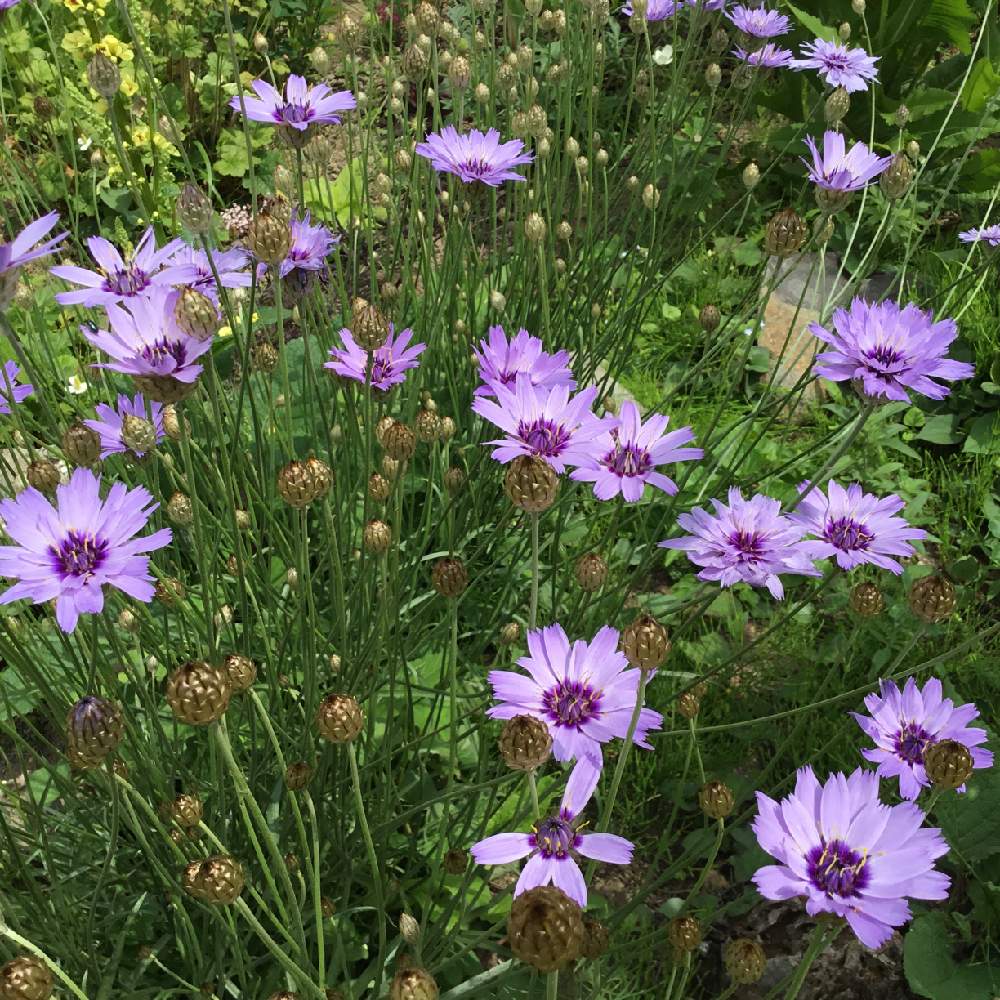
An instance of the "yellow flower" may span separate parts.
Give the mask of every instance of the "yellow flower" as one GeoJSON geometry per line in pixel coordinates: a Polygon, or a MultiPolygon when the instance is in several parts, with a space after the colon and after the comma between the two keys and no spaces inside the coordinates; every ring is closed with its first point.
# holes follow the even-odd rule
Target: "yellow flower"
{"type": "Polygon", "coordinates": [[[83,10],[85,5],[83,0],[63,0],[64,6],[73,12],[77,13],[83,10]]]}
{"type": "Polygon", "coordinates": [[[107,34],[94,46],[94,50],[103,52],[107,57],[117,62],[131,62],[133,58],[132,48],[112,35],[107,34]]]}
{"type": "Polygon", "coordinates": [[[224,325],[218,329],[217,334],[218,338],[226,338],[232,336],[233,331],[229,325],[224,325]]]}
{"type": "Polygon", "coordinates": [[[83,56],[91,51],[92,43],[89,31],[85,29],[67,32],[62,39],[61,46],[65,51],[78,58],[83,56]]]}

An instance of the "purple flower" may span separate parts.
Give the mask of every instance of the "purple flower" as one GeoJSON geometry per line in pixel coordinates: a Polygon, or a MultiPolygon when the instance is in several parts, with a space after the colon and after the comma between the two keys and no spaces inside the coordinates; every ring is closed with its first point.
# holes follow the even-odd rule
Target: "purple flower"
{"type": "Polygon", "coordinates": [[[0,377],[0,415],[9,415],[11,411],[11,401],[17,405],[34,392],[34,387],[29,383],[22,383],[17,381],[20,375],[20,368],[13,360],[7,360],[3,366],[3,373],[0,377]]]}
{"type": "Polygon", "coordinates": [[[582,833],[578,819],[592,796],[602,771],[589,759],[583,757],[571,773],[558,811],[553,815],[535,822],[530,833],[501,833],[488,837],[474,845],[470,852],[478,864],[489,865],[505,864],[528,857],[514,890],[515,897],[528,890],[551,883],[584,908],[587,902],[587,888],[576,858],[581,857],[612,864],[626,865],[631,862],[634,845],[623,837],[607,833],[582,833]]]}
{"type": "Polygon", "coordinates": [[[877,81],[876,63],[880,57],[868,55],[863,48],[849,49],[841,42],[831,42],[818,38],[813,42],[802,45],[802,53],[806,58],[795,59],[792,64],[793,69],[816,69],[823,80],[833,88],[843,87],[848,93],[868,90],[867,80],[877,81]]]}
{"type": "Polygon", "coordinates": [[[972,243],[984,241],[991,247],[996,247],[1000,246],[1000,224],[992,224],[994,225],[964,231],[959,234],[960,241],[967,243],[972,243]]]}
{"type": "Polygon", "coordinates": [[[51,268],[51,273],[83,288],[56,294],[55,299],[62,305],[81,304],[88,307],[105,306],[134,299],[153,287],[185,283],[198,277],[193,266],[171,264],[171,258],[185,246],[181,239],[175,239],[157,250],[153,230],[150,226],[142,236],[129,260],[125,260],[114,246],[103,237],[92,237],[87,240],[88,247],[100,270],[93,271],[74,265],[59,265],[51,268]]]}
{"type": "MultiPolygon", "coordinates": [[[[911,527],[904,518],[895,515],[904,508],[904,502],[894,494],[881,498],[863,491],[861,485],[853,482],[846,489],[831,479],[827,495],[815,487],[809,491],[789,518],[818,539],[804,541],[801,547],[815,559],[834,557],[842,569],[849,570],[868,563],[901,575],[903,568],[894,557],[907,557],[915,552],[909,541],[927,537],[924,530],[911,527]]],[[[801,491],[809,484],[802,484],[801,491]]]]}
{"type": "Polygon", "coordinates": [[[171,260],[171,265],[180,265],[193,270],[193,277],[186,278],[183,284],[207,296],[214,302],[218,303],[218,287],[232,288],[249,287],[252,280],[248,266],[250,259],[248,252],[237,246],[225,251],[212,251],[211,263],[207,252],[184,244],[171,260]],[[218,272],[218,283],[214,273],[218,272]],[[213,273],[212,264],[216,267],[213,273]]]}
{"type": "Polygon", "coordinates": [[[153,425],[157,444],[165,437],[162,414],[163,406],[158,402],[151,402],[148,408],[142,393],[137,393],[131,401],[128,396],[120,394],[117,400],[117,407],[113,408],[105,404],[99,404],[95,407],[98,419],[84,420],[84,424],[99,434],[101,446],[100,458],[104,459],[113,454],[128,452],[138,458],[142,458],[145,453],[130,449],[122,439],[122,429],[124,417],[128,415],[135,416],[148,421],[153,425]]]}
{"type": "MultiPolygon", "coordinates": [[[[517,660],[528,676],[512,671],[493,671],[488,675],[494,697],[500,703],[486,712],[490,718],[508,719],[518,715],[530,715],[546,723],[553,738],[553,755],[561,761],[590,757],[599,766],[602,761],[601,745],[615,738],[625,740],[634,709],[640,680],[640,670],[628,667],[626,656],[618,649],[619,631],[607,626],[600,629],[590,643],[580,640],[571,645],[562,626],[554,624],[527,634],[528,656],[517,660]]],[[[648,731],[662,728],[662,715],[650,709],[642,708],[633,739],[637,746],[652,749],[646,738],[648,731]]]]}
{"type": "MultiPolygon", "coordinates": [[[[987,741],[987,732],[980,728],[969,728],[968,723],[980,716],[975,704],[967,703],[956,707],[951,699],[943,698],[941,681],[931,677],[920,690],[911,676],[901,692],[893,680],[882,681],[880,693],[866,696],[865,705],[870,715],[851,713],[861,728],[875,743],[875,748],[861,751],[866,760],[878,764],[877,775],[887,778],[899,776],[899,795],[913,801],[930,783],[923,765],[923,753],[929,745],[944,739],[956,741],[969,749],[975,769],[992,767],[993,753],[979,746],[987,741]]],[[[964,793],[965,785],[956,790],[964,793]]]]}
{"type": "Polygon", "coordinates": [[[761,847],[781,863],[760,868],[752,878],[762,896],[776,901],[805,896],[807,914],[829,913],[845,919],[859,940],[869,948],[878,948],[890,938],[893,928],[905,925],[912,917],[906,898],[945,900],[950,883],[948,876],[934,869],[934,861],[949,851],[939,829],[920,827],[926,815],[910,802],[887,807],[879,801],[879,779],[875,774],[858,769],[849,776],[833,773],[821,787],[810,766],[798,770],[795,791],[779,803],[758,791],[758,814],[752,826],[761,847]]]}
{"type": "Polygon", "coordinates": [[[115,587],[134,599],[148,603],[155,594],[145,554],[169,544],[172,532],[165,528],[143,537],[135,537],[158,506],[144,487],[128,490],[124,484],[114,483],[103,502],[100,496],[100,478],[86,468],[77,468],[68,482],[57,486],[55,507],[36,489],[28,487],[14,499],[0,500],[0,514],[15,545],[0,547],[0,574],[19,581],[0,595],[0,604],[26,598],[37,604],[56,599],[56,620],[64,632],[73,632],[80,614],[101,613],[104,604],[103,585],[115,587]]]}
{"type": "Polygon", "coordinates": [[[490,129],[485,133],[475,129],[461,136],[453,126],[447,126],[438,133],[429,134],[425,141],[416,145],[415,152],[430,161],[435,170],[454,174],[465,183],[480,181],[495,188],[507,180],[524,181],[524,177],[512,168],[533,162],[533,153],[522,153],[523,144],[519,139],[500,143],[498,130],[490,129]]]}
{"type": "Polygon", "coordinates": [[[695,10],[699,5],[703,11],[716,11],[725,10],[728,0],[688,0],[688,6],[695,10]]]}
{"type": "Polygon", "coordinates": [[[17,5],[22,0],[0,0],[0,11],[2,11],[10,9],[17,5]]]}
{"type": "Polygon", "coordinates": [[[426,349],[426,344],[420,343],[407,347],[412,337],[412,329],[406,328],[395,336],[393,324],[389,322],[387,341],[370,355],[356,343],[349,329],[344,328],[339,332],[345,348],[331,348],[329,353],[332,359],[323,366],[346,378],[369,385],[383,392],[388,391],[393,385],[400,384],[405,380],[405,371],[418,367],[417,357],[426,349]]]}
{"type": "Polygon", "coordinates": [[[309,87],[303,77],[292,74],[287,78],[284,98],[272,85],[263,80],[255,80],[251,85],[258,97],[243,96],[242,103],[239,95],[233,97],[228,104],[237,112],[245,110],[245,115],[250,120],[289,127],[303,133],[310,125],[329,124],[339,125],[341,121],[340,112],[352,110],[357,106],[352,92],[344,90],[334,93],[325,83],[309,87]]]}
{"type": "Polygon", "coordinates": [[[857,142],[847,152],[843,133],[827,130],[824,135],[823,152],[821,156],[812,136],[807,136],[805,141],[812,155],[812,167],[804,157],[802,161],[809,169],[809,179],[824,190],[843,192],[855,191],[864,187],[887,168],[891,162],[892,157],[880,157],[871,151],[865,143],[857,142]]]}
{"type": "Polygon", "coordinates": [[[474,399],[472,409],[479,415],[502,429],[509,436],[487,442],[497,446],[491,454],[494,459],[504,465],[520,455],[531,455],[544,459],[561,475],[568,465],[586,465],[588,458],[589,443],[601,431],[601,425],[590,412],[598,391],[596,387],[586,388],[571,398],[569,388],[564,385],[535,388],[525,375],[515,378],[514,390],[499,383],[493,383],[496,401],[481,396],[474,399]]]}
{"type": "Polygon", "coordinates": [[[725,15],[734,25],[737,29],[750,36],[758,38],[772,38],[787,33],[790,29],[790,22],[788,17],[774,10],[762,7],[749,7],[739,4],[725,15]]]}
{"type": "Polygon", "coordinates": [[[747,63],[752,66],[763,68],[781,68],[791,66],[794,57],[792,52],[769,42],[759,49],[755,51],[748,52],[741,48],[734,49],[732,54],[739,60],[747,63]]]}
{"type": "Polygon", "coordinates": [[[714,516],[699,507],[678,517],[678,525],[692,533],[687,536],[660,542],[659,547],[686,550],[694,564],[704,567],[697,577],[703,580],[718,580],[724,588],[742,581],[754,586],[765,586],[776,600],[784,598],[780,574],[821,575],[814,566],[802,541],[803,529],[781,513],[778,500],[759,494],[746,501],[737,487],[731,487],[728,494],[729,506],[713,498],[714,516]]]}
{"type": "Polygon", "coordinates": [[[279,266],[280,277],[285,277],[294,270],[316,271],[322,269],[334,246],[340,242],[340,237],[322,225],[311,225],[310,220],[310,213],[306,212],[302,219],[297,216],[292,219],[290,228],[292,240],[288,254],[279,266]]]}
{"type": "MultiPolygon", "coordinates": [[[[685,6],[685,0],[649,0],[646,12],[646,22],[655,22],[665,20],[672,17],[685,6]]],[[[632,3],[628,2],[621,7],[621,12],[629,17],[633,16],[634,10],[632,3]]]]}
{"type": "Polygon", "coordinates": [[[569,365],[569,353],[563,349],[554,354],[545,353],[541,340],[531,335],[523,328],[508,342],[503,326],[490,326],[487,340],[480,340],[481,351],[473,350],[479,369],[479,374],[483,383],[475,391],[476,396],[492,396],[496,393],[491,383],[500,383],[508,387],[518,376],[525,376],[534,387],[564,386],[571,390],[576,387],[569,365]]]}
{"type": "Polygon", "coordinates": [[[669,495],[676,495],[677,487],[672,479],[655,471],[655,467],[667,463],[699,459],[704,455],[701,449],[679,447],[695,439],[693,432],[688,426],[665,434],[670,417],[653,413],[643,425],[636,403],[628,401],[622,405],[620,417],[609,415],[599,422],[601,431],[589,444],[585,463],[571,473],[571,480],[594,482],[594,495],[601,500],[609,500],[620,493],[627,502],[636,502],[642,497],[646,484],[660,489],[669,495]]]}
{"type": "Polygon", "coordinates": [[[945,357],[948,347],[957,335],[957,325],[952,318],[934,322],[931,312],[921,310],[912,302],[902,309],[890,300],[871,305],[856,297],[848,310],[838,309],[833,314],[833,333],[817,323],[810,324],[809,331],[834,349],[816,355],[816,374],[832,381],[858,380],[865,395],[901,401],[910,400],[909,390],[933,399],[942,399],[951,391],[933,379],[953,380],[968,378],[975,373],[972,365],[945,357]]]}
{"type": "Polygon", "coordinates": [[[211,338],[199,340],[180,329],[174,318],[174,306],[179,292],[155,286],[147,294],[131,298],[127,309],[119,305],[108,305],[106,309],[110,330],[81,328],[86,339],[94,346],[114,359],[113,363],[100,363],[92,366],[141,377],[155,376],[168,377],[185,384],[195,383],[203,368],[194,362],[211,348],[211,338]]]}
{"type": "MultiPolygon", "coordinates": [[[[59,220],[59,212],[53,211],[29,224],[10,242],[0,244],[0,309],[4,309],[13,297],[16,285],[16,270],[28,262],[50,254],[55,248],[68,234],[64,232],[36,246],[33,246],[51,231],[59,220]]],[[[0,4],[0,10],[5,9],[0,4]]]]}

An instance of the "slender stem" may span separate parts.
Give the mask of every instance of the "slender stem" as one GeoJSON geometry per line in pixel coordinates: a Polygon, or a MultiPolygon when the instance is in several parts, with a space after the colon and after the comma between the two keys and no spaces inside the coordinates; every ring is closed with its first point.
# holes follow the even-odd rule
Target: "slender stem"
{"type": "Polygon", "coordinates": [[[527,779],[533,810],[533,818],[537,820],[540,816],[540,808],[535,773],[533,770],[527,772],[527,779]]]}
{"type": "Polygon", "coordinates": [[[456,772],[458,763],[458,727],[457,723],[458,713],[457,667],[458,653],[458,605],[456,600],[452,599],[450,611],[451,623],[449,657],[449,714],[451,722],[449,729],[449,770],[448,783],[452,781],[456,772]]]}
{"type": "Polygon", "coordinates": [[[531,585],[528,626],[529,631],[535,630],[537,623],[537,614],[539,590],[539,514],[530,514],[531,526],[531,585]]]}
{"type": "Polygon", "coordinates": [[[558,994],[558,986],[559,972],[556,970],[547,974],[546,989],[546,1000],[557,1000],[558,994]]]}
{"type": "Polygon", "coordinates": [[[609,827],[612,813],[627,761],[630,752],[644,702],[644,694],[647,681],[647,674],[646,670],[640,670],[640,677],[637,689],[636,700],[626,736],[616,766],[609,795],[598,826],[598,832],[606,832],[609,827]]]}
{"type": "Polygon", "coordinates": [[[725,827],[724,820],[720,819],[717,823],[716,837],[705,864],[698,878],[688,894],[689,905],[694,899],[704,883],[716,859],[724,837],[725,827]]]}
{"type": "Polygon", "coordinates": [[[245,900],[237,899],[234,905],[278,962],[297,982],[300,988],[307,989],[310,996],[325,1000],[325,992],[313,983],[309,975],[285,954],[277,943],[255,917],[245,900]]]}
{"type": "Polygon", "coordinates": [[[843,926],[842,922],[836,927],[832,935],[828,935],[828,925],[820,921],[814,929],[808,946],[785,995],[785,1000],[795,1000],[799,993],[814,961],[825,948],[839,933],[843,926]]]}

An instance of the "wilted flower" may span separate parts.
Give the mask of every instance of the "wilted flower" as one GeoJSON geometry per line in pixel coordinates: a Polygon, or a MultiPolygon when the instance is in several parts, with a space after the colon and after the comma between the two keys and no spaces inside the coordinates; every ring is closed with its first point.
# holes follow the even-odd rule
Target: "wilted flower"
{"type": "Polygon", "coordinates": [[[37,243],[51,231],[59,220],[59,212],[53,211],[29,224],[10,242],[0,244],[0,309],[4,309],[13,297],[16,284],[15,271],[24,264],[52,253],[55,248],[68,234],[64,232],[32,248],[37,243]]]}
{"type": "Polygon", "coordinates": [[[758,38],[770,38],[785,34],[790,30],[790,22],[788,17],[774,10],[763,7],[749,7],[742,5],[736,5],[725,15],[734,25],[737,29],[750,36],[758,38]]]}
{"type": "Polygon", "coordinates": [[[528,890],[552,883],[583,908],[587,902],[587,888],[576,857],[583,857],[611,864],[630,864],[634,845],[623,837],[607,833],[581,833],[577,821],[593,794],[602,771],[591,759],[583,758],[576,765],[570,775],[557,813],[534,823],[531,833],[503,833],[488,837],[473,846],[470,853],[478,864],[490,865],[503,864],[528,857],[514,891],[515,897],[528,890]]]}
{"type": "MultiPolygon", "coordinates": [[[[127,395],[118,395],[116,409],[104,404],[99,404],[95,407],[98,419],[84,420],[83,424],[99,434],[101,449],[100,458],[104,459],[112,454],[132,451],[122,438],[123,421],[126,416],[135,416],[149,422],[154,429],[156,442],[159,443],[165,436],[162,413],[163,407],[159,402],[151,402],[148,406],[142,394],[138,392],[131,401],[127,395]]],[[[139,458],[143,457],[144,451],[133,452],[139,458]]]]}
{"type": "Polygon", "coordinates": [[[19,382],[20,368],[13,360],[7,360],[3,366],[3,373],[0,377],[0,415],[9,415],[11,411],[10,403],[18,404],[35,392],[32,384],[19,382]]]}
{"type": "Polygon", "coordinates": [[[933,869],[934,861],[949,851],[939,829],[920,827],[926,815],[910,802],[889,807],[880,803],[878,775],[859,769],[847,777],[840,773],[832,774],[822,786],[809,766],[799,769],[794,792],[779,803],[758,791],[758,815],[752,827],[762,848],[781,863],[760,868],[752,878],[762,896],[775,901],[804,896],[808,914],[830,913],[845,919],[860,941],[869,948],[878,948],[888,940],[894,927],[902,926],[912,918],[906,898],[945,900],[950,883],[948,876],[933,869]]]}
{"type": "Polygon", "coordinates": [[[498,382],[508,387],[520,375],[525,376],[533,386],[549,387],[562,386],[575,390],[576,385],[569,367],[569,353],[563,349],[551,355],[543,349],[542,341],[521,328],[508,343],[503,326],[490,326],[487,340],[480,340],[480,350],[472,350],[479,367],[479,375],[483,383],[475,391],[476,396],[494,396],[495,392],[492,383],[498,382]]]}
{"type": "Polygon", "coordinates": [[[77,468],[68,482],[57,487],[55,507],[36,489],[28,487],[14,499],[0,500],[0,514],[15,545],[0,546],[0,574],[19,580],[0,596],[3,604],[27,597],[37,604],[56,598],[56,620],[65,633],[74,631],[80,613],[100,613],[104,605],[103,585],[115,587],[134,599],[149,603],[154,595],[153,579],[148,571],[148,553],[171,542],[171,529],[162,529],[144,537],[136,537],[158,505],[144,487],[128,490],[124,484],[114,483],[103,502],[100,496],[100,479],[87,469],[77,468]]]}
{"type": "MultiPolygon", "coordinates": [[[[931,677],[920,690],[914,678],[909,677],[901,693],[895,682],[888,680],[881,681],[880,693],[867,695],[864,703],[870,715],[852,713],[859,726],[876,744],[875,748],[860,751],[865,759],[878,765],[877,774],[884,778],[899,777],[899,794],[904,798],[913,800],[931,783],[924,768],[924,754],[931,745],[943,740],[952,740],[966,747],[971,755],[973,767],[977,769],[992,767],[993,753],[981,747],[988,737],[985,729],[968,727],[968,723],[980,716],[975,704],[967,703],[956,707],[951,699],[943,698],[941,681],[931,677]]],[[[957,791],[964,792],[964,784],[957,791]]]]}
{"type": "Polygon", "coordinates": [[[865,395],[903,401],[910,400],[909,390],[936,400],[948,395],[950,390],[934,380],[941,379],[949,381],[971,377],[975,373],[972,365],[944,357],[948,346],[957,337],[957,325],[951,318],[933,322],[932,314],[911,303],[902,308],[897,303],[887,300],[873,305],[855,297],[849,310],[837,309],[833,316],[833,333],[817,323],[810,324],[809,331],[834,349],[816,355],[815,374],[833,381],[858,380],[865,395]]]}
{"type": "Polygon", "coordinates": [[[1000,224],[993,224],[992,226],[976,228],[964,231],[959,234],[960,241],[967,243],[985,242],[992,247],[1000,247],[1000,224]]]}
{"type": "Polygon", "coordinates": [[[258,97],[234,96],[228,104],[236,111],[245,111],[246,117],[250,120],[288,127],[303,133],[312,125],[341,123],[340,113],[356,108],[356,101],[350,91],[332,92],[330,87],[325,84],[309,86],[303,77],[291,73],[286,82],[284,97],[270,84],[263,80],[255,80],[251,85],[258,97]]]}
{"type": "Polygon", "coordinates": [[[325,363],[324,367],[344,377],[373,387],[384,392],[405,380],[405,371],[418,367],[417,357],[426,349],[426,344],[420,343],[407,347],[414,333],[408,327],[395,336],[393,324],[389,322],[387,339],[383,345],[370,354],[362,349],[355,341],[350,330],[344,328],[339,331],[344,348],[331,348],[329,353],[332,360],[325,363]]]}
{"type": "Polygon", "coordinates": [[[794,57],[791,51],[769,42],[764,45],[759,49],[749,52],[739,47],[732,51],[735,58],[752,66],[763,68],[781,68],[791,66],[794,57]]]}
{"type": "Polygon", "coordinates": [[[742,581],[754,586],[765,586],[776,600],[784,598],[780,574],[820,576],[802,543],[803,529],[781,513],[778,500],[759,494],[746,501],[737,487],[730,487],[727,505],[714,499],[715,516],[699,507],[678,517],[678,525],[692,533],[687,536],[660,542],[659,547],[686,550],[694,564],[704,567],[697,577],[703,580],[718,580],[724,588],[742,581]]]}
{"type": "Polygon", "coordinates": [[[465,183],[480,182],[496,187],[507,180],[524,181],[524,177],[512,168],[533,162],[532,153],[522,153],[523,144],[519,139],[499,143],[500,133],[492,128],[485,133],[474,129],[466,134],[459,134],[453,126],[447,126],[439,132],[429,134],[425,141],[416,145],[415,152],[430,161],[435,170],[454,174],[465,183]]]}
{"type": "Polygon", "coordinates": [[[804,140],[812,155],[812,166],[805,158],[801,158],[809,171],[809,179],[815,184],[828,191],[843,192],[855,191],[863,188],[886,169],[893,157],[880,157],[871,151],[865,143],[857,142],[847,152],[844,135],[840,132],[827,130],[824,135],[822,156],[812,136],[807,136],[804,140]]]}
{"type": "Polygon", "coordinates": [[[807,43],[801,47],[804,58],[795,59],[792,64],[793,69],[816,69],[823,80],[833,88],[842,87],[849,93],[868,90],[868,80],[877,81],[876,63],[880,57],[870,55],[861,48],[848,49],[846,45],[817,38],[814,42],[807,43]]]}
{"type": "Polygon", "coordinates": [[[310,213],[306,212],[304,216],[293,218],[290,225],[291,235],[291,243],[286,258],[279,264],[279,275],[285,277],[296,269],[315,271],[323,269],[326,260],[335,245],[340,242],[340,236],[334,234],[322,224],[313,225],[310,221],[310,213]]]}
{"type": "MultiPolygon", "coordinates": [[[[532,715],[548,724],[553,740],[553,755],[560,761],[589,757],[599,764],[602,760],[601,745],[614,738],[625,739],[635,705],[641,673],[639,669],[629,667],[625,655],[619,648],[619,631],[610,627],[601,628],[590,643],[580,640],[571,645],[562,626],[555,624],[526,634],[529,655],[517,661],[529,676],[511,671],[492,671],[489,676],[494,696],[500,703],[486,712],[490,718],[507,719],[519,715],[532,715]]],[[[636,745],[648,749],[647,733],[662,726],[662,715],[650,709],[642,708],[633,738],[636,745]]]]}
{"type": "Polygon", "coordinates": [[[863,492],[861,485],[853,482],[846,489],[831,479],[827,495],[817,488],[811,488],[789,518],[817,539],[802,541],[802,547],[814,559],[835,557],[839,567],[846,570],[868,563],[900,575],[904,569],[895,557],[907,557],[915,552],[909,541],[927,537],[924,530],[911,527],[904,518],[897,516],[905,504],[895,493],[883,498],[863,492]]]}
{"type": "Polygon", "coordinates": [[[186,278],[183,284],[207,296],[214,302],[218,302],[219,286],[229,288],[250,287],[252,280],[251,274],[248,268],[250,261],[248,253],[240,247],[234,247],[224,251],[213,251],[211,261],[206,251],[194,248],[186,244],[171,258],[170,265],[182,265],[193,270],[195,276],[186,278]]]}

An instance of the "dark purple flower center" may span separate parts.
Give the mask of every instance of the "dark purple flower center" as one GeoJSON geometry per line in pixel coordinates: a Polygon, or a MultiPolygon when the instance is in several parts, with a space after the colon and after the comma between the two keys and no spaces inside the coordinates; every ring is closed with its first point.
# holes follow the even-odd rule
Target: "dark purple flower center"
{"type": "Polygon", "coordinates": [[[161,364],[164,360],[173,359],[177,367],[182,367],[186,360],[186,348],[183,342],[176,340],[171,340],[162,336],[151,344],[145,346],[141,352],[141,357],[154,366],[161,364]]]}
{"type": "Polygon", "coordinates": [[[766,537],[757,531],[748,532],[741,529],[733,532],[729,536],[729,544],[735,548],[739,554],[740,561],[752,561],[764,558],[766,537]]]}
{"type": "Polygon", "coordinates": [[[928,743],[934,741],[932,737],[918,722],[904,722],[894,738],[894,751],[897,756],[909,764],[923,764],[923,753],[928,743]]]}
{"type": "Polygon", "coordinates": [[[278,112],[278,116],[285,124],[299,124],[309,121],[313,116],[313,109],[308,105],[289,103],[282,106],[278,112]]]}
{"type": "Polygon", "coordinates": [[[105,560],[109,546],[107,541],[96,537],[92,534],[71,529],[58,547],[52,546],[50,550],[57,572],[63,577],[88,577],[99,569],[105,560]]]}
{"type": "Polygon", "coordinates": [[[477,179],[492,174],[495,168],[490,162],[481,158],[470,158],[461,164],[463,170],[477,179]]]}
{"type": "Polygon", "coordinates": [[[149,276],[134,264],[123,269],[117,270],[106,276],[103,285],[104,290],[127,297],[135,295],[145,289],[150,283],[149,276]]]}
{"type": "Polygon", "coordinates": [[[890,345],[884,344],[880,344],[872,348],[863,352],[863,357],[884,367],[889,367],[894,366],[905,360],[905,355],[890,345]]]}
{"type": "Polygon", "coordinates": [[[540,821],[536,824],[530,837],[533,847],[537,848],[545,859],[554,857],[560,859],[568,857],[570,850],[579,842],[579,837],[568,821],[560,816],[554,816],[540,821]]]}
{"type": "Polygon", "coordinates": [[[543,696],[543,704],[551,719],[555,724],[579,729],[583,723],[600,714],[601,692],[593,689],[590,685],[577,681],[560,681],[555,687],[545,692],[543,696]]]}
{"type": "Polygon", "coordinates": [[[870,880],[870,874],[867,868],[867,855],[858,852],[842,841],[834,839],[828,843],[824,842],[811,850],[806,857],[808,877],[814,887],[829,897],[849,898],[856,895],[864,889],[870,880]]]}
{"type": "Polygon", "coordinates": [[[652,466],[651,457],[648,451],[632,443],[623,445],[619,442],[602,459],[602,464],[606,465],[616,475],[624,477],[643,476],[649,472],[652,466]]]}
{"type": "Polygon", "coordinates": [[[529,424],[524,422],[518,424],[518,436],[535,456],[554,457],[559,455],[570,441],[570,434],[565,427],[545,418],[539,418],[529,424]]]}
{"type": "Polygon", "coordinates": [[[829,518],[826,524],[824,532],[825,539],[837,548],[846,551],[861,549],[866,550],[875,537],[865,525],[850,518],[841,518],[837,519],[829,518]]]}
{"type": "Polygon", "coordinates": [[[377,357],[372,362],[369,383],[375,385],[391,377],[394,373],[394,362],[392,358],[377,357]]]}

